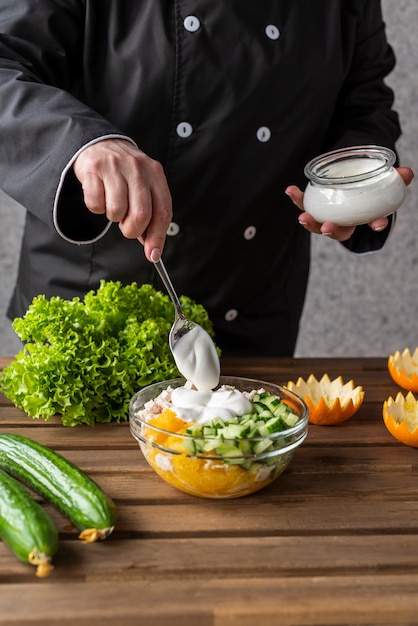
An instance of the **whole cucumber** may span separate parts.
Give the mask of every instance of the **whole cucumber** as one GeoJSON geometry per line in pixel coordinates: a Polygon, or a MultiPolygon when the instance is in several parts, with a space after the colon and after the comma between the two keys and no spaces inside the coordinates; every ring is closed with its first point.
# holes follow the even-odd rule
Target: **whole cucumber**
{"type": "Polygon", "coordinates": [[[31,564],[37,566],[36,574],[39,578],[48,576],[52,568],[52,557],[58,549],[58,530],[53,521],[41,505],[37,503],[23,486],[5,472],[0,469],[0,537],[3,541],[15,555],[18,559],[31,564]]]}
{"type": "Polygon", "coordinates": [[[79,538],[87,543],[106,538],[113,530],[117,517],[116,507],[114,503],[90,477],[74,464],[49,448],[31,439],[18,434],[5,433],[0,435],[0,467],[25,483],[49,501],[69,519],[73,526],[81,531],[79,538]]]}

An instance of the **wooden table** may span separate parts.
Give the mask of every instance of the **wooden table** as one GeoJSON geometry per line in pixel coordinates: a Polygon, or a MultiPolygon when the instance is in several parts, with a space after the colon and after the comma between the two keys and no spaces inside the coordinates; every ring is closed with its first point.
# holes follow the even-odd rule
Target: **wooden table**
{"type": "MultiPolygon", "coordinates": [[[[85,545],[64,529],[66,522],[49,505],[45,506],[62,529],[61,546],[55,558],[55,568],[49,579],[36,579],[33,568],[20,562],[0,543],[0,624],[87,625],[201,626],[386,625],[418,625],[418,450],[400,444],[386,431],[382,418],[382,401],[400,390],[389,378],[385,359],[266,359],[258,360],[224,359],[223,373],[254,377],[283,384],[300,376],[327,374],[353,380],[365,389],[365,400],[359,412],[342,426],[310,426],[309,435],[286,472],[272,485],[255,495],[228,501],[205,500],[182,494],[159,479],[144,461],[127,423],[65,429],[57,417],[47,422],[31,419],[0,396],[0,431],[20,432],[62,453],[90,474],[116,501],[120,517],[115,533],[105,542],[85,545]]],[[[0,367],[9,361],[0,358],[0,367]]]]}

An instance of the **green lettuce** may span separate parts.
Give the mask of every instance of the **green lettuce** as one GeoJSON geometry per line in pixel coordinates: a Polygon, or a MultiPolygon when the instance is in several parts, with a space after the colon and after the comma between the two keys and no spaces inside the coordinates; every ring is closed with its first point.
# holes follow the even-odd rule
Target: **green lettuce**
{"type": "MultiPolygon", "coordinates": [[[[26,346],[3,371],[0,380],[0,390],[18,407],[32,417],[47,419],[59,413],[65,426],[127,420],[130,399],[139,389],[151,383],[179,376],[168,342],[168,335],[174,319],[174,308],[169,297],[147,284],[138,287],[136,283],[124,286],[119,282],[101,281],[99,288],[86,294],[83,300],[77,297],[70,300],[54,297],[47,299],[43,294],[35,297],[24,316],[13,321],[13,329],[26,346]]],[[[213,328],[206,309],[186,296],[181,296],[180,300],[186,316],[198,323],[214,337],[213,328]]]]}

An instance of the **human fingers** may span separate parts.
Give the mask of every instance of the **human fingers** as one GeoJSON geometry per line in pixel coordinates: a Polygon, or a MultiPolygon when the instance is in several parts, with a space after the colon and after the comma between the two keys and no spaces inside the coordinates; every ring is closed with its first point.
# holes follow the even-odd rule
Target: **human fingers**
{"type": "Polygon", "coordinates": [[[369,223],[369,225],[374,231],[379,232],[383,230],[388,226],[389,222],[388,218],[386,217],[381,217],[383,218],[378,218],[369,223]]]}
{"type": "Polygon", "coordinates": [[[287,187],[285,191],[286,195],[288,195],[292,201],[299,209],[303,211],[303,202],[304,194],[297,186],[293,185],[287,187]]]}
{"type": "Polygon", "coordinates": [[[168,228],[172,218],[172,201],[166,178],[161,164],[157,161],[149,160],[142,176],[148,176],[146,181],[137,181],[129,186],[129,210],[126,216],[120,224],[121,230],[127,238],[140,238],[143,244],[146,257],[151,261],[158,261],[161,256],[165,241],[168,228]]]}
{"type": "MultiPolygon", "coordinates": [[[[396,169],[400,175],[403,179],[406,185],[409,185],[412,181],[414,177],[414,173],[412,169],[408,167],[400,167],[396,169]]],[[[387,218],[383,217],[372,221],[369,225],[372,229],[378,232],[383,230],[387,227],[389,222],[387,218]]]]}
{"type": "Polygon", "coordinates": [[[307,230],[311,233],[316,234],[321,234],[321,225],[308,213],[304,211],[303,201],[304,197],[304,192],[300,190],[300,188],[294,185],[286,187],[285,193],[289,196],[292,201],[302,212],[298,217],[299,223],[307,230]]]}
{"type": "Polygon", "coordinates": [[[92,172],[88,171],[86,172],[80,172],[80,176],[79,179],[82,185],[84,203],[91,212],[95,214],[106,214],[106,207],[105,190],[102,179],[92,172]]]}
{"type": "Polygon", "coordinates": [[[85,148],[78,156],[72,165],[75,174],[82,186],[84,201],[88,209],[95,214],[105,214],[110,221],[118,222],[123,219],[128,209],[127,188],[127,182],[123,169],[126,169],[125,158],[133,159],[134,155],[129,152],[135,147],[125,140],[103,140],[85,148]]]}
{"type": "MultiPolygon", "coordinates": [[[[408,167],[400,167],[396,169],[400,175],[403,179],[406,185],[409,185],[412,181],[414,177],[414,173],[412,169],[408,167]]],[[[389,222],[386,216],[372,221],[369,225],[374,231],[378,232],[383,230],[387,227],[389,222]]]]}
{"type": "Polygon", "coordinates": [[[406,185],[409,185],[412,181],[414,177],[414,173],[412,169],[408,167],[407,167],[402,166],[397,168],[397,170],[400,175],[403,179],[406,185]]]}
{"type": "Polygon", "coordinates": [[[340,242],[345,241],[351,237],[355,229],[354,226],[343,227],[337,225],[330,221],[322,223],[318,223],[309,213],[303,212],[305,213],[300,214],[298,218],[300,224],[312,234],[318,234],[326,236],[340,242]]]}
{"type": "Polygon", "coordinates": [[[154,263],[160,259],[165,243],[167,231],[172,219],[172,201],[170,192],[165,177],[160,180],[158,185],[154,185],[152,189],[152,199],[153,209],[151,219],[147,227],[144,245],[144,250],[146,258],[154,263]]]}
{"type": "Polygon", "coordinates": [[[166,235],[172,216],[171,196],[163,168],[161,164],[136,148],[133,152],[130,145],[129,155],[123,159],[116,172],[106,172],[104,181],[106,192],[106,212],[110,220],[119,222],[119,228],[125,237],[131,239],[142,237],[144,241],[145,256],[150,260],[156,261],[160,258],[165,242],[166,235]]]}

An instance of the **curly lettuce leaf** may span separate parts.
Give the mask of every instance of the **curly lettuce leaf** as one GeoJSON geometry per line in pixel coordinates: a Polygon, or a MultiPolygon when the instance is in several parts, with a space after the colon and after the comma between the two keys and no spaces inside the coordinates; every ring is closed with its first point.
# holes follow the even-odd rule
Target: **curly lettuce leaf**
{"type": "MultiPolygon", "coordinates": [[[[32,417],[47,419],[59,413],[65,426],[127,420],[130,399],[138,389],[155,382],[179,376],[168,342],[168,335],[174,319],[174,309],[169,297],[147,284],[138,287],[136,283],[124,286],[119,282],[101,281],[99,290],[87,293],[83,300],[76,298],[65,300],[59,297],[46,298],[43,294],[35,297],[24,316],[13,321],[13,329],[26,346],[3,371],[0,381],[0,389],[15,405],[32,417]]],[[[213,328],[206,309],[183,295],[180,299],[185,314],[203,327],[214,337],[213,328]]]]}

